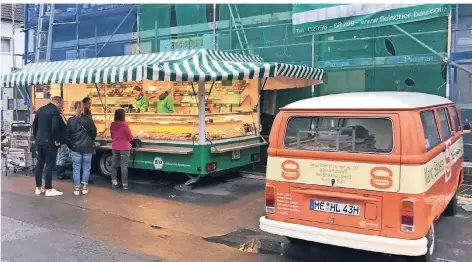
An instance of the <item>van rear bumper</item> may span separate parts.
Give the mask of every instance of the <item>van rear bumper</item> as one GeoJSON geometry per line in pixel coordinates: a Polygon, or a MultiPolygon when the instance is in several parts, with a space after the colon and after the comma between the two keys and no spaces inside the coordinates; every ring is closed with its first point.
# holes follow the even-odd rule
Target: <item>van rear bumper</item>
{"type": "Polygon", "coordinates": [[[415,240],[409,240],[383,237],[359,234],[312,227],[284,222],[277,221],[269,219],[264,216],[260,218],[260,228],[261,230],[272,234],[309,241],[326,244],[345,247],[362,250],[398,255],[413,256],[421,256],[427,253],[427,240],[425,237],[415,240]]]}

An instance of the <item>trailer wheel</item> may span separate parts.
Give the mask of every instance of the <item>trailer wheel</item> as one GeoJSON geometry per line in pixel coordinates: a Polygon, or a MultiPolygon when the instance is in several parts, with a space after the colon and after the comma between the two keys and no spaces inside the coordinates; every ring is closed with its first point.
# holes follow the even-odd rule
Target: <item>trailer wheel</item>
{"type": "Polygon", "coordinates": [[[101,176],[109,178],[111,175],[112,156],[111,152],[102,152],[102,153],[100,156],[98,166],[98,171],[101,176]]]}

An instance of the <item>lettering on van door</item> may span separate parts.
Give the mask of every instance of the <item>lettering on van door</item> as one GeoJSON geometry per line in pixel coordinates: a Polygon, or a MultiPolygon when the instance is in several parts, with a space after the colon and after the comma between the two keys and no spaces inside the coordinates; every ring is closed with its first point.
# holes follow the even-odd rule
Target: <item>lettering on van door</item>
{"type": "Polygon", "coordinates": [[[433,159],[432,164],[428,164],[424,166],[424,170],[425,182],[428,187],[432,182],[435,182],[438,177],[443,175],[443,174],[445,170],[445,160],[443,159],[433,159]]]}
{"type": "Polygon", "coordinates": [[[451,140],[447,140],[445,144],[446,144],[445,155],[445,182],[448,182],[451,178],[452,176],[451,163],[452,165],[451,160],[451,140]]]}

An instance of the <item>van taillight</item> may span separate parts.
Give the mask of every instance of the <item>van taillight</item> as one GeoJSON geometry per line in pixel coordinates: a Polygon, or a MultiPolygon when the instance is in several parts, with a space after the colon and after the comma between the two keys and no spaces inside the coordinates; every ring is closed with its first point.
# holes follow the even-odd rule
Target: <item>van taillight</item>
{"type": "Polygon", "coordinates": [[[275,187],[273,186],[266,186],[265,190],[266,204],[266,212],[269,213],[274,213],[275,211],[275,187]]]}
{"type": "Polygon", "coordinates": [[[414,203],[410,200],[404,200],[402,201],[401,210],[401,229],[403,232],[407,232],[409,233],[414,231],[414,203]]]}

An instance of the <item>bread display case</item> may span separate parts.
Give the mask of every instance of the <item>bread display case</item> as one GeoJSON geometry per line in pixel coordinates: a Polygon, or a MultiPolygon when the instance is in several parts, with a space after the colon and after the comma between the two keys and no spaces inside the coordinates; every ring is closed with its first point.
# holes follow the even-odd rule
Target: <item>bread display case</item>
{"type": "MultiPolygon", "coordinates": [[[[168,92],[172,99],[174,107],[174,114],[185,115],[198,114],[198,87],[189,82],[179,82],[153,81],[145,80],[140,82],[126,83],[116,83],[107,85],[105,89],[105,84],[91,84],[85,85],[87,96],[92,99],[92,112],[102,113],[106,112],[105,103],[107,104],[108,112],[112,112],[117,108],[126,108],[127,105],[132,105],[135,100],[135,96],[132,89],[137,86],[143,88],[143,92],[149,102],[149,107],[147,113],[155,113],[157,104],[159,99],[159,89],[163,88],[168,92]]],[[[211,83],[205,83],[205,101],[207,113],[235,113],[250,110],[254,110],[259,95],[257,81],[222,81],[211,83]]]]}
{"type": "MultiPolygon", "coordinates": [[[[182,141],[193,142],[198,141],[199,135],[198,127],[199,119],[198,99],[195,88],[192,83],[182,82],[148,81],[129,83],[116,83],[108,85],[85,85],[87,96],[92,99],[92,110],[93,118],[102,139],[109,139],[110,135],[107,127],[113,122],[113,114],[116,109],[123,108],[127,111],[126,120],[135,138],[145,141],[153,142],[158,141],[182,141]],[[159,98],[158,89],[164,88],[172,98],[174,110],[171,114],[163,114],[156,112],[159,98]],[[148,100],[149,106],[147,112],[136,113],[129,107],[136,99],[133,90],[135,86],[142,87],[144,95],[148,100]]],[[[257,135],[259,120],[256,106],[258,97],[258,90],[257,81],[250,82],[246,81],[222,81],[218,82],[205,84],[205,126],[206,140],[210,141],[237,138],[257,135]]]]}
{"type": "MultiPolygon", "coordinates": [[[[198,131],[198,115],[187,115],[181,114],[175,115],[132,113],[126,114],[126,120],[133,134],[134,138],[147,142],[172,141],[193,142],[198,141],[199,136],[198,131]]],[[[253,117],[253,112],[236,112],[234,113],[211,113],[206,115],[206,136],[209,141],[215,141],[225,139],[240,138],[246,136],[256,136],[255,123],[253,117]]],[[[113,122],[113,117],[110,113],[106,122],[105,113],[94,113],[93,117],[100,139],[106,140],[111,138],[107,124],[113,122]]]]}

